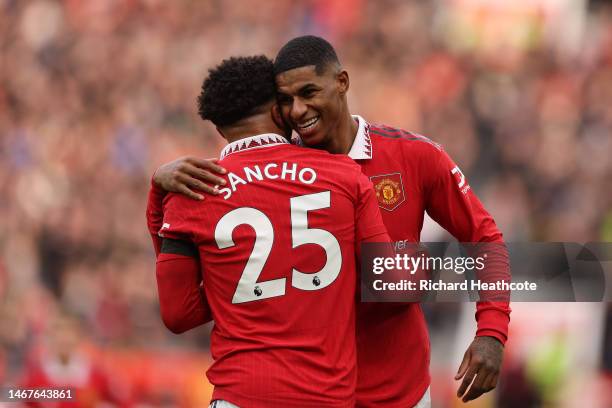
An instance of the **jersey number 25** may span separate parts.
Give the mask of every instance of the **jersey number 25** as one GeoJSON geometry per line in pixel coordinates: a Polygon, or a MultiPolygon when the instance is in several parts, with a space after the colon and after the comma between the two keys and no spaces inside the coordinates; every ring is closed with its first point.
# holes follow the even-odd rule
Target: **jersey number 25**
{"type": "MultiPolygon", "coordinates": [[[[243,207],[232,210],[222,217],[215,228],[215,238],[219,250],[235,246],[232,236],[234,229],[241,225],[247,224],[254,229],[256,236],[253,250],[242,273],[232,300],[233,304],[255,301],[284,295],[286,288],[286,278],[282,278],[259,282],[257,281],[272,249],[274,240],[274,229],[269,217],[258,209],[247,207],[243,207]]],[[[342,262],[340,247],[337,239],[329,231],[322,229],[308,228],[307,212],[330,207],[330,191],[316,193],[290,198],[291,217],[292,249],[307,244],[314,244],[322,247],[326,254],[326,262],[322,269],[314,273],[303,273],[292,267],[291,285],[296,288],[308,291],[323,289],[331,284],[340,273],[342,262]]]]}

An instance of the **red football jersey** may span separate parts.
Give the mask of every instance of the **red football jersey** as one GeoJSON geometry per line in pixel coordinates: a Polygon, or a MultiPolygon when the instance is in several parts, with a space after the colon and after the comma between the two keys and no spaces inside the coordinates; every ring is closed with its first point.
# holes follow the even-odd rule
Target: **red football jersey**
{"type": "MultiPolygon", "coordinates": [[[[464,175],[439,145],[421,136],[383,125],[371,125],[356,115],[360,126],[349,156],[362,166],[362,171],[373,180],[384,222],[393,241],[419,242],[425,211],[444,228],[462,242],[502,242],[502,234],[469,186],[464,175]]],[[[423,395],[429,384],[429,341],[426,324],[420,306],[416,304],[393,305],[385,304],[360,304],[357,310],[357,341],[359,373],[357,395],[357,407],[412,407],[423,395]]],[[[508,303],[478,302],[476,316],[478,328],[476,335],[494,337],[506,343],[510,310],[508,303]]],[[[152,188],[146,217],[155,243],[158,239],[154,234],[160,224],[162,191],[152,188]]],[[[507,253],[499,253],[497,262],[509,277],[507,253]]]]}
{"type": "MultiPolygon", "coordinates": [[[[502,242],[502,235],[493,220],[472,191],[463,174],[439,145],[422,136],[382,125],[370,125],[362,117],[354,116],[359,123],[359,131],[349,154],[360,166],[373,183],[383,220],[393,241],[419,242],[425,211],[437,222],[461,242],[502,242]]],[[[427,326],[419,303],[389,304],[360,303],[357,310],[358,381],[357,407],[370,407],[403,408],[413,406],[420,400],[430,383],[429,369],[430,347],[427,326]]],[[[510,310],[507,303],[478,302],[477,308],[478,336],[494,336],[505,344],[510,310]]],[[[502,253],[497,261],[509,278],[507,253],[502,253]]]]}
{"type": "Polygon", "coordinates": [[[267,134],[256,136],[229,144],[224,150],[220,164],[227,169],[227,185],[219,195],[197,202],[180,195],[170,194],[164,199],[164,217],[161,232],[165,238],[190,240],[198,246],[206,295],[215,323],[211,336],[211,349],[214,362],[206,374],[215,388],[212,398],[226,400],[242,407],[353,407],[356,380],[355,327],[356,249],[361,241],[388,241],[371,183],[358,166],[347,157],[290,145],[280,136],[267,134]]]}

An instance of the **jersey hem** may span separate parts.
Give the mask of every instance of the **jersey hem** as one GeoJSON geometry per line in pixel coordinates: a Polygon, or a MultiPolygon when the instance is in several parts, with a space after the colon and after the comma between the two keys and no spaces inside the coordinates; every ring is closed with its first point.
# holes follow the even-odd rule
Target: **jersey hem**
{"type": "Polygon", "coordinates": [[[313,402],[289,400],[285,398],[274,398],[274,400],[270,400],[259,398],[247,397],[225,390],[218,390],[216,386],[211,399],[211,403],[215,400],[224,400],[240,407],[263,408],[268,408],[273,406],[277,406],[285,408],[351,408],[356,406],[354,400],[347,402],[329,403],[313,402]]]}
{"type": "Polygon", "coordinates": [[[390,403],[372,402],[359,402],[359,397],[357,398],[357,402],[354,408],[374,408],[383,406],[386,408],[408,408],[416,406],[420,402],[424,396],[427,390],[430,386],[431,380],[428,374],[426,381],[423,382],[418,389],[417,397],[407,397],[400,402],[389,404],[390,403]]]}

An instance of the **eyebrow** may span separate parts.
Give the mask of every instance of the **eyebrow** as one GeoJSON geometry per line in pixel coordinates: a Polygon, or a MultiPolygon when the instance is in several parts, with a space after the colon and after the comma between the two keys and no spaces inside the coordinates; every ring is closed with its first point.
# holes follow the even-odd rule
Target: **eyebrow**
{"type": "MultiPolygon", "coordinates": [[[[295,93],[298,94],[308,89],[309,88],[319,88],[319,86],[314,83],[308,83],[304,85],[303,85],[298,89],[297,89],[295,93]]],[[[280,95],[291,96],[291,95],[278,89],[277,90],[277,94],[280,95]]]]}

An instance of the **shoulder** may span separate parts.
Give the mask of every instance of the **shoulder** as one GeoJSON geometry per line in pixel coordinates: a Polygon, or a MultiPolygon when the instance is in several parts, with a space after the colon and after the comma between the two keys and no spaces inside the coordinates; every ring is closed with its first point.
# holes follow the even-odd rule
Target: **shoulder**
{"type": "Polygon", "coordinates": [[[438,156],[443,150],[442,145],[424,136],[410,131],[382,124],[370,124],[369,131],[373,143],[394,150],[399,149],[413,153],[420,153],[427,156],[438,156]]]}
{"type": "Polygon", "coordinates": [[[163,203],[164,212],[169,211],[178,211],[176,210],[184,211],[188,211],[197,208],[201,203],[201,202],[190,198],[185,196],[185,195],[173,192],[169,192],[164,198],[163,203]]]}
{"type": "Polygon", "coordinates": [[[355,171],[360,171],[361,167],[352,159],[345,154],[336,154],[330,153],[324,150],[305,147],[292,146],[293,150],[290,151],[292,157],[297,159],[305,163],[312,163],[326,168],[337,169],[352,169],[355,171]]]}
{"type": "Polygon", "coordinates": [[[325,180],[331,185],[342,186],[351,190],[359,185],[360,182],[359,177],[366,177],[362,171],[362,167],[358,164],[346,154],[335,154],[322,150],[305,147],[296,147],[295,154],[291,158],[302,166],[309,167],[316,171],[325,180]]]}

